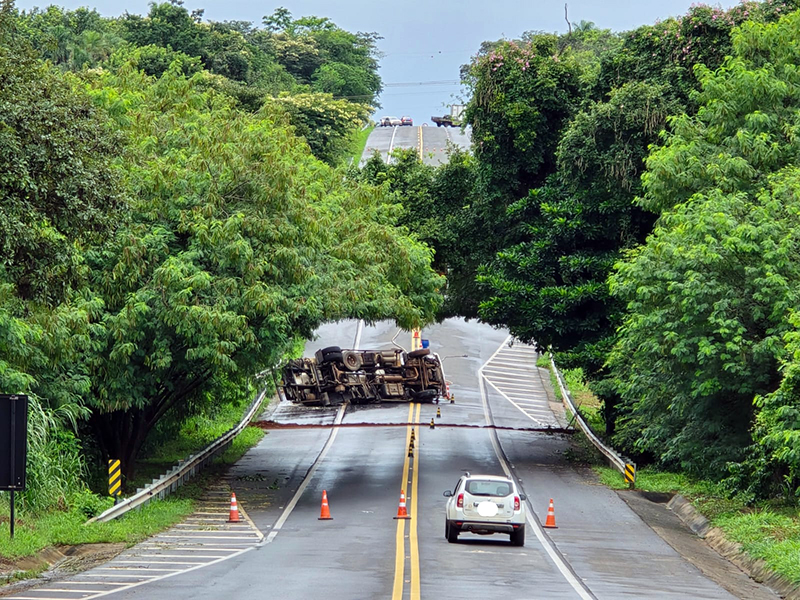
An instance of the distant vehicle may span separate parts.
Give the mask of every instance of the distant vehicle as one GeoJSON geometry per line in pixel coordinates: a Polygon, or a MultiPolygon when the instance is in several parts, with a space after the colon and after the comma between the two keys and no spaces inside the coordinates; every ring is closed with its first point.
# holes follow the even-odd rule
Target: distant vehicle
{"type": "Polygon", "coordinates": [[[444,126],[455,127],[460,127],[462,123],[462,119],[466,106],[455,104],[451,106],[451,111],[449,115],[445,115],[441,117],[436,116],[432,116],[431,119],[438,127],[444,126]]]}
{"type": "Polygon", "coordinates": [[[465,531],[482,535],[498,533],[509,534],[512,546],[524,546],[526,514],[524,501],[527,497],[519,492],[513,480],[506,477],[487,475],[472,475],[466,472],[459,480],[454,490],[446,490],[443,495],[447,498],[445,521],[445,536],[449,543],[456,542],[460,532],[465,531]]]}
{"type": "Polygon", "coordinates": [[[409,116],[403,116],[401,119],[401,125],[406,126],[411,126],[413,125],[413,121],[411,117],[409,116]]]}
{"type": "Polygon", "coordinates": [[[380,125],[383,127],[394,126],[398,126],[402,125],[402,121],[398,117],[390,116],[385,116],[381,118],[380,125]]]}
{"type": "Polygon", "coordinates": [[[432,116],[430,120],[439,127],[443,126],[450,127],[459,127],[461,122],[454,122],[450,115],[446,115],[441,117],[437,116],[432,116]]]}

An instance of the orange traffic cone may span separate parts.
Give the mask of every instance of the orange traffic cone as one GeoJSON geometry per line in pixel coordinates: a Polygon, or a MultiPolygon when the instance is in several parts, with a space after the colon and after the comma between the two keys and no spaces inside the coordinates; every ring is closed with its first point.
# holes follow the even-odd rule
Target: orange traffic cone
{"type": "Polygon", "coordinates": [[[555,520],[553,500],[551,497],[550,501],[545,525],[542,527],[547,528],[557,528],[555,520]]]}
{"type": "Polygon", "coordinates": [[[321,512],[320,516],[318,520],[332,520],[328,503],[327,494],[325,490],[323,490],[321,506],[321,512]]]}
{"type": "Polygon", "coordinates": [[[411,517],[407,514],[406,501],[405,495],[403,490],[401,490],[398,511],[397,516],[393,519],[410,519],[411,517]]]}
{"type": "Polygon", "coordinates": [[[236,498],[235,493],[232,492],[231,503],[228,523],[236,523],[240,522],[239,515],[238,506],[236,498]]]}

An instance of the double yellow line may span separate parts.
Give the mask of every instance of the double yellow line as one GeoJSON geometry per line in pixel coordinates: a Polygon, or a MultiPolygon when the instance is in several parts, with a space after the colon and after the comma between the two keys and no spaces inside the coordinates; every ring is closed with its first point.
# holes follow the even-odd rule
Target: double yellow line
{"type": "Polygon", "coordinates": [[[420,125],[420,127],[418,127],[418,151],[420,160],[424,159],[423,158],[424,145],[423,142],[423,129],[420,125]]]}
{"type": "MultiPolygon", "coordinates": [[[[419,554],[417,532],[417,505],[419,454],[415,447],[412,467],[411,460],[407,455],[404,461],[401,488],[409,492],[409,514],[411,518],[407,521],[402,519],[397,521],[395,571],[392,600],[402,600],[405,580],[406,554],[405,536],[406,522],[409,526],[410,593],[411,600],[419,600],[420,594],[419,554]],[[411,479],[411,485],[409,490],[409,475],[411,479]]],[[[419,426],[410,423],[419,423],[421,405],[412,403],[409,407],[407,432],[405,449],[409,447],[411,439],[411,432],[414,431],[415,440],[419,440],[419,426]]]]}

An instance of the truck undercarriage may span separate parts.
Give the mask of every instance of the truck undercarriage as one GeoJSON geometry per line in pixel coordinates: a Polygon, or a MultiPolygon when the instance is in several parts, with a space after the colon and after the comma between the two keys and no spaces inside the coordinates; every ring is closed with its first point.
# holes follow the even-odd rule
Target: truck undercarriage
{"type": "Polygon", "coordinates": [[[445,393],[446,384],[440,358],[426,349],[406,352],[399,349],[383,350],[344,350],[336,345],[316,351],[314,358],[301,358],[292,360],[284,367],[282,375],[282,387],[286,398],[295,403],[313,406],[328,406],[348,401],[352,403],[364,403],[386,401],[435,401],[445,393]]]}

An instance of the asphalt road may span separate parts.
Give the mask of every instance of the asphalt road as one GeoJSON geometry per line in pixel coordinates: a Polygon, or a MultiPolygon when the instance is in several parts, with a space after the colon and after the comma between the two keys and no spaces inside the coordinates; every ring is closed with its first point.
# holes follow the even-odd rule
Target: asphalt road
{"type": "Polygon", "coordinates": [[[392,150],[398,148],[414,149],[421,154],[424,164],[438,165],[448,161],[447,151],[450,145],[466,149],[470,147],[470,129],[463,131],[459,128],[428,126],[401,126],[399,127],[376,127],[369,136],[361,162],[361,165],[377,151],[385,161],[390,160],[389,155],[392,150]]]}
{"type": "MultiPolygon", "coordinates": [[[[440,354],[455,398],[454,404],[392,404],[348,409],[295,407],[281,402],[261,417],[282,424],[329,425],[339,418],[345,427],[271,428],[263,441],[232,468],[225,483],[234,490],[250,521],[235,533],[219,531],[234,546],[223,555],[224,541],[209,540],[210,556],[220,557],[200,565],[168,546],[147,543],[165,553],[157,565],[137,566],[136,578],[154,568],[149,579],[136,579],[138,585],[86,590],[87,577],[108,572],[115,563],[17,594],[16,599],[126,598],[167,598],[171,600],[340,599],[424,599],[500,597],[534,599],[730,599],[734,597],[685,560],[640,519],[616,493],[598,484],[589,471],[569,463],[569,435],[491,429],[486,424],[519,428],[563,425],[564,419],[546,378],[535,366],[535,352],[527,346],[512,343],[505,332],[464,320],[449,320],[423,331],[432,349],[440,354]],[[507,537],[463,534],[455,545],[444,540],[444,490],[451,489],[464,471],[516,475],[529,499],[530,518],[524,547],[512,547],[507,537]],[[541,530],[550,497],[554,499],[558,529],[541,530]],[[410,520],[395,520],[401,490],[405,491],[410,520]],[[333,520],[319,520],[322,491],[326,492],[333,520]],[[412,429],[415,435],[415,453],[407,456],[412,429]]],[[[411,336],[386,323],[361,329],[355,322],[341,322],[323,327],[305,353],[327,345],[368,348],[391,347],[393,337],[407,349],[411,336]]]]}

